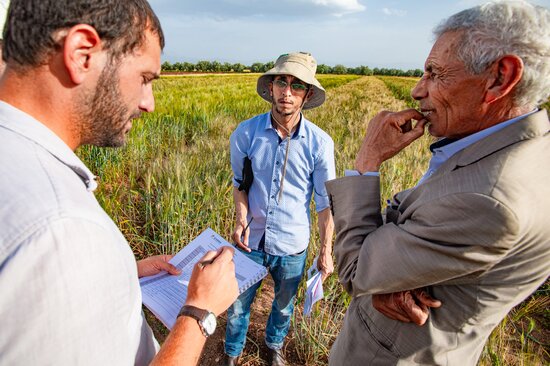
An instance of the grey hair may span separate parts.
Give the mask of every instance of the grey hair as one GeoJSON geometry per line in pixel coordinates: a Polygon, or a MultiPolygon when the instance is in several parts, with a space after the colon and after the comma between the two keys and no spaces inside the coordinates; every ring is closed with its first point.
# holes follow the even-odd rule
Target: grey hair
{"type": "Polygon", "coordinates": [[[486,70],[492,63],[505,55],[515,55],[521,58],[524,64],[524,72],[521,80],[516,87],[514,98],[514,106],[537,106],[547,101],[550,95],[550,11],[546,8],[538,6],[519,0],[494,1],[462,11],[446,19],[433,30],[436,38],[449,31],[464,31],[460,45],[457,50],[457,56],[473,74],[479,74],[486,70]]]}

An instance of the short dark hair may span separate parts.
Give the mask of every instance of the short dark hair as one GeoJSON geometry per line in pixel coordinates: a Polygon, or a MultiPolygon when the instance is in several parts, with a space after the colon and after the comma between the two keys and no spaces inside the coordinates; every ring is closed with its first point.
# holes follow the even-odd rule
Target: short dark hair
{"type": "Polygon", "coordinates": [[[159,20],[146,0],[12,0],[9,6],[3,34],[2,58],[8,63],[13,63],[23,66],[38,66],[44,63],[49,55],[60,47],[54,38],[55,32],[62,29],[69,28],[78,24],[87,24],[95,28],[104,44],[104,48],[110,50],[113,57],[121,56],[129,53],[140,47],[145,40],[146,30],[149,30],[158,36],[161,49],[164,48],[164,37],[159,20]]]}

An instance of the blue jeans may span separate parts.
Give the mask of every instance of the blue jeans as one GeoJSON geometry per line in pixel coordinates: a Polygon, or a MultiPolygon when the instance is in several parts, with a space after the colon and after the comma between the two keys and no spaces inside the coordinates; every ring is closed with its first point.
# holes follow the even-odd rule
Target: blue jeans
{"type": "MultiPolygon", "coordinates": [[[[274,281],[275,286],[274,290],[275,294],[270,315],[267,323],[265,339],[266,345],[272,349],[281,349],[289,329],[290,323],[294,308],[294,302],[298,287],[303,274],[307,255],[307,250],[295,255],[279,256],[270,255],[262,251],[253,251],[250,253],[242,252],[257,263],[267,267],[274,281]]],[[[227,318],[225,350],[226,354],[234,357],[240,355],[244,347],[250,318],[250,308],[262,281],[260,281],[239,296],[233,305],[228,309],[227,318]]]]}

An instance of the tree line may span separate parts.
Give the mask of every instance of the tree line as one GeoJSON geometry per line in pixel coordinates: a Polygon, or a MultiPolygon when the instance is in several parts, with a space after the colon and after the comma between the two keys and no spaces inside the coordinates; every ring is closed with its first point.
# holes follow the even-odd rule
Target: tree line
{"type": "MultiPolygon", "coordinates": [[[[230,63],[226,62],[222,63],[217,61],[200,61],[196,63],[184,62],[178,62],[172,63],[165,61],[161,66],[162,72],[198,72],[203,73],[207,72],[218,73],[240,73],[244,72],[261,73],[266,72],[274,66],[274,62],[271,61],[266,63],[256,62],[249,66],[239,63],[230,63]]],[[[317,65],[317,73],[322,74],[344,74],[367,75],[405,76],[421,77],[424,72],[420,69],[416,69],[404,70],[392,68],[369,68],[368,66],[348,67],[340,64],[333,66],[322,64],[317,65]]]]}

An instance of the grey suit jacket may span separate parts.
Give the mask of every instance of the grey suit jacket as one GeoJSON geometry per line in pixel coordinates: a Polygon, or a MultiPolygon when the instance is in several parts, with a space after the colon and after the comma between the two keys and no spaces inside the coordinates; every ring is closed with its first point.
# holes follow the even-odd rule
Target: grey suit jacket
{"type": "Polygon", "coordinates": [[[384,221],[381,212],[379,178],[365,176],[347,177],[327,182],[336,228],[335,253],[340,281],[353,298],[347,311],[342,329],[331,351],[330,365],[475,365],[489,334],[513,306],[520,302],[541,285],[550,273],[550,223],[546,209],[550,207],[550,125],[546,111],[542,110],[477,142],[454,155],[421,185],[396,195],[384,221]],[[373,309],[370,295],[412,289],[426,286],[431,294],[443,303],[441,308],[432,310],[428,321],[423,327],[392,320],[373,309]]]}

